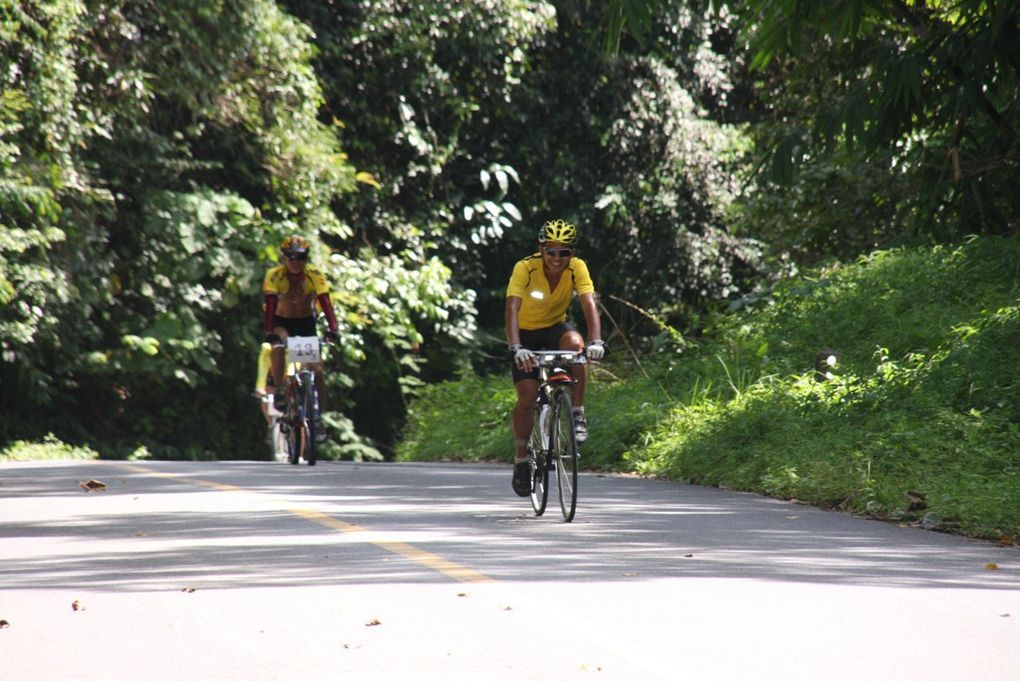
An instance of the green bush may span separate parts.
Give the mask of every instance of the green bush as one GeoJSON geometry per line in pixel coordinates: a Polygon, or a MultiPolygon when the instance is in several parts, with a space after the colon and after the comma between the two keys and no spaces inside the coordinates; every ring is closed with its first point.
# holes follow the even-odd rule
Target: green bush
{"type": "Polygon", "coordinates": [[[397,448],[397,460],[465,461],[470,460],[512,460],[513,445],[509,419],[516,397],[508,375],[481,376],[465,375],[455,380],[427,386],[409,408],[406,435],[397,448]]]}
{"type": "Polygon", "coordinates": [[[88,447],[75,446],[64,443],[49,433],[42,441],[34,442],[20,440],[10,443],[7,447],[0,451],[0,461],[68,460],[93,460],[99,458],[99,453],[88,447]]]}

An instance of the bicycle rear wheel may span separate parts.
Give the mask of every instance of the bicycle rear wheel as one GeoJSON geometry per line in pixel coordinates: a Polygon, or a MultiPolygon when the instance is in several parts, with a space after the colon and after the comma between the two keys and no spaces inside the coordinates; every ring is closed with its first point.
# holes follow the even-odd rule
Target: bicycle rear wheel
{"type": "Polygon", "coordinates": [[[532,482],[531,500],[536,516],[542,516],[545,510],[547,503],[549,483],[548,455],[547,436],[543,434],[542,407],[537,404],[534,409],[534,420],[529,445],[529,462],[531,466],[532,482]]]}
{"type": "Polygon", "coordinates": [[[578,452],[574,427],[571,395],[565,391],[559,391],[554,400],[552,417],[553,423],[550,446],[551,458],[555,463],[557,475],[559,501],[565,522],[570,522],[575,515],[577,495],[578,470],[578,452]]]}

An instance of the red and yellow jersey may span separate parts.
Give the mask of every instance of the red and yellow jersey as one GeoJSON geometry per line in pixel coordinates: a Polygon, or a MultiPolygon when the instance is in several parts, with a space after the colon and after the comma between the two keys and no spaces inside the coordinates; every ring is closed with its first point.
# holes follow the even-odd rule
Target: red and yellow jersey
{"type": "Polygon", "coordinates": [[[518,320],[520,329],[530,330],[550,327],[566,319],[566,313],[575,292],[579,295],[596,292],[586,263],[580,258],[572,257],[563,273],[555,290],[550,290],[549,283],[544,274],[542,256],[537,253],[516,262],[506,292],[507,297],[516,296],[522,299],[518,320]]]}
{"type": "MultiPolygon", "coordinates": [[[[286,266],[281,265],[271,269],[266,273],[263,284],[263,294],[284,294],[288,292],[290,287],[286,266]]],[[[322,272],[312,265],[306,265],[303,270],[304,276],[302,284],[304,293],[317,296],[329,292],[329,284],[322,272]]]]}

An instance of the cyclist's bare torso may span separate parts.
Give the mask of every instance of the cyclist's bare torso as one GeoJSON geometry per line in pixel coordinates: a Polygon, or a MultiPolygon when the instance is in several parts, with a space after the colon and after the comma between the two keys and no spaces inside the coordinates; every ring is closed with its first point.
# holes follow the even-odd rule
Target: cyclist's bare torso
{"type": "Polygon", "coordinates": [[[564,269],[562,266],[556,272],[547,266],[544,266],[544,274],[549,285],[550,291],[555,291],[562,277],[564,269]]]}
{"type": "Polygon", "coordinates": [[[314,314],[315,291],[305,292],[303,283],[306,277],[303,271],[295,275],[288,271],[287,276],[289,286],[286,292],[279,294],[276,312],[277,316],[288,318],[303,318],[314,314]]]}
{"type": "MultiPolygon", "coordinates": [[[[275,315],[277,319],[302,319],[315,316],[315,306],[316,294],[314,290],[306,291],[306,282],[308,278],[302,267],[298,272],[291,271],[297,267],[288,262],[286,277],[288,284],[287,290],[278,294],[275,315]]],[[[276,371],[283,368],[283,355],[282,350],[274,357],[274,380],[276,380],[276,371]]],[[[285,340],[289,334],[285,326],[276,326],[274,332],[285,340]]],[[[307,365],[318,373],[322,371],[322,363],[311,363],[307,365]]],[[[320,374],[319,381],[323,380],[320,374]]]]}

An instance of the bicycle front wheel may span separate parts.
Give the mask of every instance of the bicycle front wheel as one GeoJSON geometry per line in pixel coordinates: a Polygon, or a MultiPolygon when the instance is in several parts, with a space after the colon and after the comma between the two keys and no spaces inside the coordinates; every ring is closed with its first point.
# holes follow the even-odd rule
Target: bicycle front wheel
{"type": "Polygon", "coordinates": [[[547,503],[549,482],[548,455],[547,437],[542,430],[545,426],[542,419],[542,407],[536,405],[534,409],[534,420],[529,445],[529,463],[531,467],[532,481],[531,500],[536,516],[543,516],[547,503]]]}
{"type": "Polygon", "coordinates": [[[309,379],[304,383],[303,408],[303,421],[305,428],[305,450],[304,454],[307,464],[311,466],[316,465],[317,460],[315,427],[316,423],[315,414],[315,402],[316,386],[311,374],[309,374],[309,379]]]}
{"type": "Polygon", "coordinates": [[[300,460],[304,443],[304,433],[298,400],[300,393],[296,390],[290,390],[287,412],[283,418],[286,422],[287,434],[288,459],[290,464],[297,465],[300,460]]]}
{"type": "Polygon", "coordinates": [[[576,508],[578,475],[578,451],[574,427],[571,395],[565,391],[560,391],[555,397],[552,416],[553,422],[550,445],[551,457],[555,464],[557,475],[559,501],[565,522],[570,522],[574,517],[576,508]]]}
{"type": "Polygon", "coordinates": [[[297,404],[292,404],[285,417],[287,420],[287,460],[296,467],[301,460],[301,451],[305,445],[305,430],[301,425],[301,416],[299,412],[297,404]]]}

